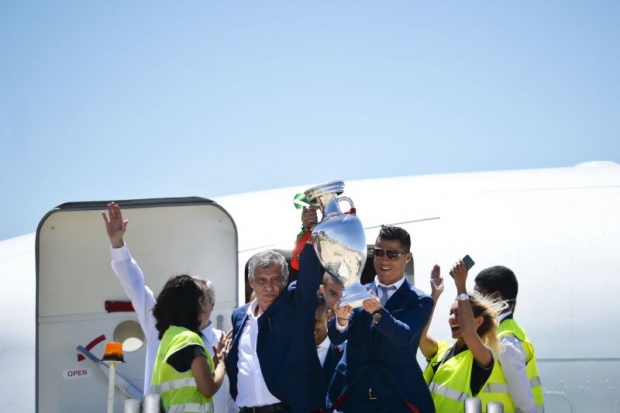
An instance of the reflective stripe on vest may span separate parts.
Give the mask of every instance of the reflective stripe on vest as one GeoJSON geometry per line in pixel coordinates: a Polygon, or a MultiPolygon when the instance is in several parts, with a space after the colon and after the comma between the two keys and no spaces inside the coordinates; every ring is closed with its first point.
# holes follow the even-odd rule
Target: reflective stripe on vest
{"type": "Polygon", "coordinates": [[[437,352],[429,362],[424,374],[425,379],[429,381],[429,389],[437,412],[444,413],[462,413],[464,410],[464,400],[472,396],[471,392],[470,383],[472,368],[474,360],[473,355],[470,350],[463,351],[448,359],[444,360],[445,355],[453,346],[443,341],[439,341],[437,352]]]}
{"type": "Polygon", "coordinates": [[[194,377],[186,377],[188,378],[183,378],[175,380],[164,382],[157,386],[153,386],[152,389],[157,388],[157,393],[161,394],[162,393],[171,390],[179,389],[185,387],[197,387],[197,385],[194,377]]]}
{"type": "Polygon", "coordinates": [[[430,392],[446,397],[459,402],[463,402],[468,396],[468,394],[455,389],[453,389],[435,382],[431,382],[429,385],[430,392]]]}
{"type": "MultiPolygon", "coordinates": [[[[498,331],[498,338],[511,336],[519,340],[523,349],[526,361],[525,368],[525,372],[529,380],[532,395],[537,407],[537,412],[541,413],[544,412],[544,399],[542,389],[541,380],[538,371],[536,358],[533,347],[522,327],[513,319],[510,318],[501,321],[498,331]]],[[[508,413],[512,413],[517,410],[510,393],[506,378],[502,368],[501,363],[497,362],[487,383],[477,397],[481,399],[483,406],[490,402],[501,402],[504,406],[504,412],[508,413]]]]}
{"type": "Polygon", "coordinates": [[[213,404],[211,403],[204,405],[193,403],[186,403],[188,404],[173,405],[169,407],[166,411],[168,413],[186,413],[190,412],[195,413],[213,413],[214,411],[213,404]]]}
{"type": "Polygon", "coordinates": [[[204,350],[210,370],[214,369],[213,361],[209,355],[199,335],[187,329],[181,327],[171,326],[166,331],[160,343],[153,371],[152,386],[152,391],[161,395],[162,402],[168,413],[192,412],[201,413],[213,413],[213,398],[207,398],[198,388],[191,369],[180,373],[165,361],[173,354],[188,346],[200,345],[204,350]]]}
{"type": "MultiPolygon", "coordinates": [[[[496,393],[509,393],[509,388],[507,383],[489,383],[484,387],[483,391],[487,392],[496,393]]],[[[537,376],[530,379],[530,386],[533,388],[537,386],[541,386],[540,376],[537,376]]]]}

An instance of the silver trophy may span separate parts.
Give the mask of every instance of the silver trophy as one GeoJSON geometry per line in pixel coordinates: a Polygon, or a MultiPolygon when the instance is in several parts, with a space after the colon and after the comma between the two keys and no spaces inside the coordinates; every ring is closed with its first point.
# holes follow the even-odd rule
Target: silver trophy
{"type": "Polygon", "coordinates": [[[364,229],[361,222],[355,213],[342,213],[339,205],[341,201],[346,201],[353,210],[354,205],[352,200],[345,196],[340,196],[344,190],[344,181],[335,181],[311,188],[305,191],[306,198],[311,201],[318,201],[323,218],[312,229],[312,243],[321,263],[328,273],[339,281],[345,287],[339,306],[349,305],[353,307],[360,307],[363,300],[374,297],[360,282],[367,256],[367,249],[364,229]]]}

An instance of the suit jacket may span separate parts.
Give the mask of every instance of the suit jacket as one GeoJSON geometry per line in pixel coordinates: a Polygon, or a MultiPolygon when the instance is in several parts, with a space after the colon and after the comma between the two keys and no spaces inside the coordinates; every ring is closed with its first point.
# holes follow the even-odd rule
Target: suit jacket
{"type": "Polygon", "coordinates": [[[325,361],[322,368],[325,382],[328,386],[331,382],[333,376],[337,365],[342,358],[344,351],[346,347],[346,342],[340,345],[336,345],[330,342],[330,346],[326,356],[325,361]]]}
{"type": "MultiPolygon", "coordinates": [[[[325,403],[326,386],[317,353],[314,337],[316,302],[316,296],[322,277],[321,266],[311,245],[306,245],[300,256],[300,269],[297,282],[290,285],[288,289],[282,291],[273,303],[258,319],[257,353],[265,383],[272,394],[291,408],[294,413],[305,413],[324,407],[325,403]]],[[[231,350],[225,361],[232,397],[237,397],[238,347],[242,331],[247,318],[249,303],[233,311],[232,315],[233,339],[231,350]]]]}
{"type": "MultiPolygon", "coordinates": [[[[329,408],[349,412],[377,409],[386,412],[406,412],[429,413],[435,412],[433,402],[416,357],[421,333],[431,314],[433,305],[432,298],[411,285],[406,280],[392,296],[381,311],[381,320],[373,326],[372,316],[361,307],[355,309],[350,318],[347,330],[343,332],[337,331],[335,318],[330,321],[328,327],[328,334],[332,342],[337,344],[347,340],[344,356],[336,368],[335,374],[329,387],[327,404],[329,408]]],[[[375,290],[376,286],[372,282],[365,287],[375,290]]]]}

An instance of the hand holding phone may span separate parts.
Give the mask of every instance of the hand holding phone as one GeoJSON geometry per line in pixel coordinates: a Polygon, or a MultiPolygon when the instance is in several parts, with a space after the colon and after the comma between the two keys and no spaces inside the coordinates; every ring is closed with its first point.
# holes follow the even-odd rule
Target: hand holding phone
{"type": "MultiPolygon", "coordinates": [[[[464,263],[468,271],[472,268],[475,263],[472,258],[468,255],[465,255],[462,260],[464,263]]],[[[448,273],[450,274],[453,279],[454,277],[453,272],[451,271],[448,273]]]]}

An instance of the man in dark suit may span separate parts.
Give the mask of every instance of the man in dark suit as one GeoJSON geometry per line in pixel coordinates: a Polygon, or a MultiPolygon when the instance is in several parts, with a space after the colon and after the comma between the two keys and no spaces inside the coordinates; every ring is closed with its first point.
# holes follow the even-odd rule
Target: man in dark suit
{"type": "Polygon", "coordinates": [[[316,295],[321,279],[322,270],[312,246],[308,244],[300,255],[301,268],[296,282],[286,288],[288,276],[288,265],[282,255],[274,251],[267,251],[256,254],[249,262],[249,282],[256,296],[253,301],[235,310],[232,315],[233,341],[231,350],[225,361],[227,373],[229,377],[231,393],[242,413],[265,413],[278,412],[307,413],[324,407],[326,387],[317,353],[314,337],[316,295]]]}
{"type": "Polygon", "coordinates": [[[316,321],[314,334],[317,351],[322,368],[323,373],[326,385],[330,383],[336,368],[342,357],[346,343],[339,345],[334,345],[330,340],[327,333],[328,329],[328,309],[329,303],[321,291],[317,296],[316,321]]]}
{"type": "Polygon", "coordinates": [[[333,343],[338,344],[348,340],[343,358],[337,367],[328,391],[328,408],[346,413],[380,412],[385,413],[435,413],[433,402],[416,357],[420,335],[432,311],[433,299],[409,284],[404,277],[406,263],[412,259],[410,235],[403,228],[389,226],[382,226],[374,248],[374,266],[377,274],[374,281],[366,286],[378,297],[364,300],[362,307],[353,310],[348,306],[337,309],[337,316],[329,322],[329,337],[333,343]]]}

